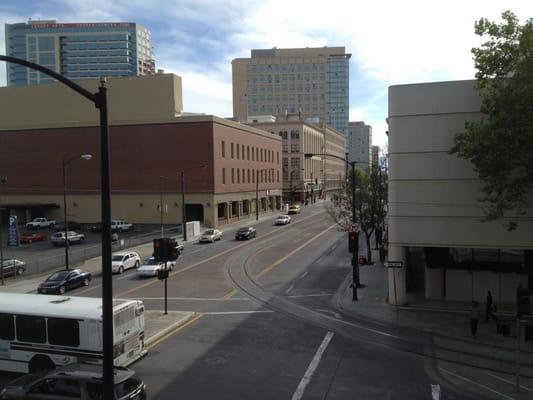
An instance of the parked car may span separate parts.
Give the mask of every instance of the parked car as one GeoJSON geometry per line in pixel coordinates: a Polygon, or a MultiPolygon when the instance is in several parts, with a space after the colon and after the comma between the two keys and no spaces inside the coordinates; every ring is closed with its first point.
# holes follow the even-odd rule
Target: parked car
{"type": "MultiPolygon", "coordinates": [[[[83,234],[72,231],[68,231],[67,234],[67,239],[70,245],[71,244],[80,243],[84,241],[85,239],[85,235],[83,234]]],[[[55,246],[58,246],[65,245],[65,233],[66,232],[62,231],[61,232],[57,232],[53,234],[50,238],[51,243],[55,246]]]]}
{"type": "Polygon", "coordinates": [[[243,227],[245,228],[241,228],[236,232],[235,237],[236,240],[247,240],[256,237],[256,232],[255,228],[251,227],[243,227]]]}
{"type": "MultiPolygon", "coordinates": [[[[0,392],[0,400],[6,400],[25,399],[29,400],[36,399],[102,399],[103,385],[102,364],[85,364],[75,363],[49,371],[25,375],[9,383],[0,392]]],[[[113,381],[114,385],[114,400],[124,400],[129,399],[146,400],[146,386],[133,370],[123,367],[114,367],[113,381]]]]}
{"type": "Polygon", "coordinates": [[[101,222],[97,222],[96,224],[92,225],[89,229],[90,231],[94,233],[98,233],[102,232],[102,226],[101,222]]]}
{"type": "Polygon", "coordinates": [[[17,259],[5,259],[2,263],[3,271],[3,275],[5,276],[22,275],[26,269],[26,263],[17,259]]]}
{"type": "Polygon", "coordinates": [[[44,241],[45,240],[45,236],[41,234],[29,232],[25,232],[21,235],[20,239],[20,243],[23,244],[27,244],[40,241],[44,241]]]}
{"type": "Polygon", "coordinates": [[[113,254],[112,259],[112,272],[122,274],[126,270],[132,268],[138,268],[141,264],[141,260],[139,256],[136,252],[118,252],[113,254]]]}
{"type": "Polygon", "coordinates": [[[64,270],[56,272],[51,275],[43,282],[38,287],[38,293],[45,294],[55,293],[62,294],[71,289],[82,286],[88,286],[90,281],[92,280],[92,276],[90,272],[83,271],[80,269],[74,269],[72,270],[64,270]]]}
{"type": "Polygon", "coordinates": [[[111,228],[112,232],[119,232],[129,231],[133,229],[133,225],[123,220],[112,220],[111,223],[111,228]]]}
{"type": "MultiPolygon", "coordinates": [[[[71,230],[82,230],[83,228],[82,224],[74,221],[67,221],[68,223],[68,229],[71,230]]],[[[61,223],[56,224],[55,229],[57,231],[63,231],[65,230],[65,226],[64,222],[59,222],[61,223]]]]}
{"type": "MultiPolygon", "coordinates": [[[[143,277],[153,277],[157,276],[158,270],[165,270],[165,262],[161,261],[156,261],[154,257],[150,257],[138,268],[136,273],[138,277],[142,278],[143,277]]],[[[171,270],[175,265],[175,261],[167,261],[167,267],[171,270]]]]}
{"type": "Polygon", "coordinates": [[[200,238],[199,242],[211,242],[211,243],[217,240],[221,240],[223,236],[223,234],[220,230],[216,229],[209,229],[205,231],[204,232],[200,238]]]}
{"type": "Polygon", "coordinates": [[[38,218],[34,218],[31,222],[26,223],[26,228],[30,230],[34,229],[51,228],[53,229],[57,221],[53,220],[47,220],[47,218],[41,217],[38,218]]]}
{"type": "Polygon", "coordinates": [[[283,225],[287,224],[291,222],[291,217],[288,215],[281,215],[277,217],[274,223],[276,225],[283,225]]]}
{"type": "Polygon", "coordinates": [[[298,205],[291,205],[288,210],[288,214],[299,214],[301,211],[301,207],[298,205]]]}

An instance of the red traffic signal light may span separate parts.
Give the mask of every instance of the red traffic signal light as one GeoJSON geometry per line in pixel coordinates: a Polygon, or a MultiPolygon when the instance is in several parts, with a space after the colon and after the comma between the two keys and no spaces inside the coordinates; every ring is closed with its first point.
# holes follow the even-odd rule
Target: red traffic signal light
{"type": "Polygon", "coordinates": [[[357,253],[358,247],[358,233],[354,231],[350,231],[349,234],[349,252],[352,253],[357,253]]]}

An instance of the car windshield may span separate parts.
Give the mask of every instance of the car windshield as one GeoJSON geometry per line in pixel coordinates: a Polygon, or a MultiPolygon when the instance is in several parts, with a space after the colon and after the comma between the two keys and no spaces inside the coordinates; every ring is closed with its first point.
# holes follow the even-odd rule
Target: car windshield
{"type": "Polygon", "coordinates": [[[241,228],[237,231],[240,233],[244,233],[248,232],[251,228],[241,228]]]}
{"type": "Polygon", "coordinates": [[[214,234],[214,230],[206,230],[204,233],[204,235],[212,235],[214,234]]]}
{"type": "Polygon", "coordinates": [[[144,265],[157,265],[161,262],[154,260],[156,259],[152,257],[145,261],[144,265]]]}
{"type": "Polygon", "coordinates": [[[61,271],[55,273],[48,278],[47,277],[47,281],[60,281],[64,279],[68,275],[69,271],[61,271]]]}
{"type": "Polygon", "coordinates": [[[134,376],[130,378],[129,378],[123,382],[119,383],[115,385],[115,389],[116,397],[118,398],[122,398],[127,396],[137,389],[140,386],[141,382],[139,378],[134,376]]]}
{"type": "Polygon", "coordinates": [[[112,261],[122,261],[124,257],[123,255],[113,255],[112,257],[112,261]]]}

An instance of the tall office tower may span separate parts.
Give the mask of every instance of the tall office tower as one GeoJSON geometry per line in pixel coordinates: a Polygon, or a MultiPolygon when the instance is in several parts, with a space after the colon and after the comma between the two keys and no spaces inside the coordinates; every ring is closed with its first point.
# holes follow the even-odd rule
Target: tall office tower
{"type": "Polygon", "coordinates": [[[348,155],[349,161],[355,161],[360,166],[367,169],[370,167],[371,159],[372,128],[370,125],[366,125],[363,121],[358,121],[354,122],[349,122],[348,127],[348,155]]]}
{"type": "Polygon", "coordinates": [[[322,47],[324,48],[274,49],[258,49],[251,51],[251,58],[240,58],[232,60],[233,98],[233,108],[234,118],[240,121],[246,121],[248,117],[267,114],[278,115],[301,113],[303,119],[316,118],[346,135],[348,134],[349,107],[349,60],[352,54],[345,54],[345,47],[322,47]]]}
{"type": "Polygon", "coordinates": [[[380,163],[379,157],[380,147],[376,145],[375,146],[371,146],[371,168],[372,170],[376,170],[380,167],[379,163],[380,163]]]}
{"type": "MultiPolygon", "coordinates": [[[[151,34],[149,30],[136,23],[58,23],[54,20],[31,20],[26,23],[5,24],[6,54],[42,65],[70,79],[135,76],[142,75],[153,75],[155,71],[151,34]]],[[[7,86],[30,85],[51,82],[51,78],[44,74],[7,62],[7,86]]]]}

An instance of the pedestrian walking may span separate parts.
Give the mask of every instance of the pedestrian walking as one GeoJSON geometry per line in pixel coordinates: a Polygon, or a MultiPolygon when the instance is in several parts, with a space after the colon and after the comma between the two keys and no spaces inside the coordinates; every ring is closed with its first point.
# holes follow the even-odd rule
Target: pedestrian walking
{"type": "Polygon", "coordinates": [[[470,321],[471,331],[472,337],[475,337],[477,332],[477,328],[480,317],[480,313],[479,306],[478,302],[472,300],[472,304],[470,314],[470,321]]]}
{"type": "Polygon", "coordinates": [[[489,318],[492,317],[497,323],[497,318],[494,314],[495,308],[490,289],[487,294],[486,302],[486,306],[485,321],[487,324],[489,322],[489,318]]]}

